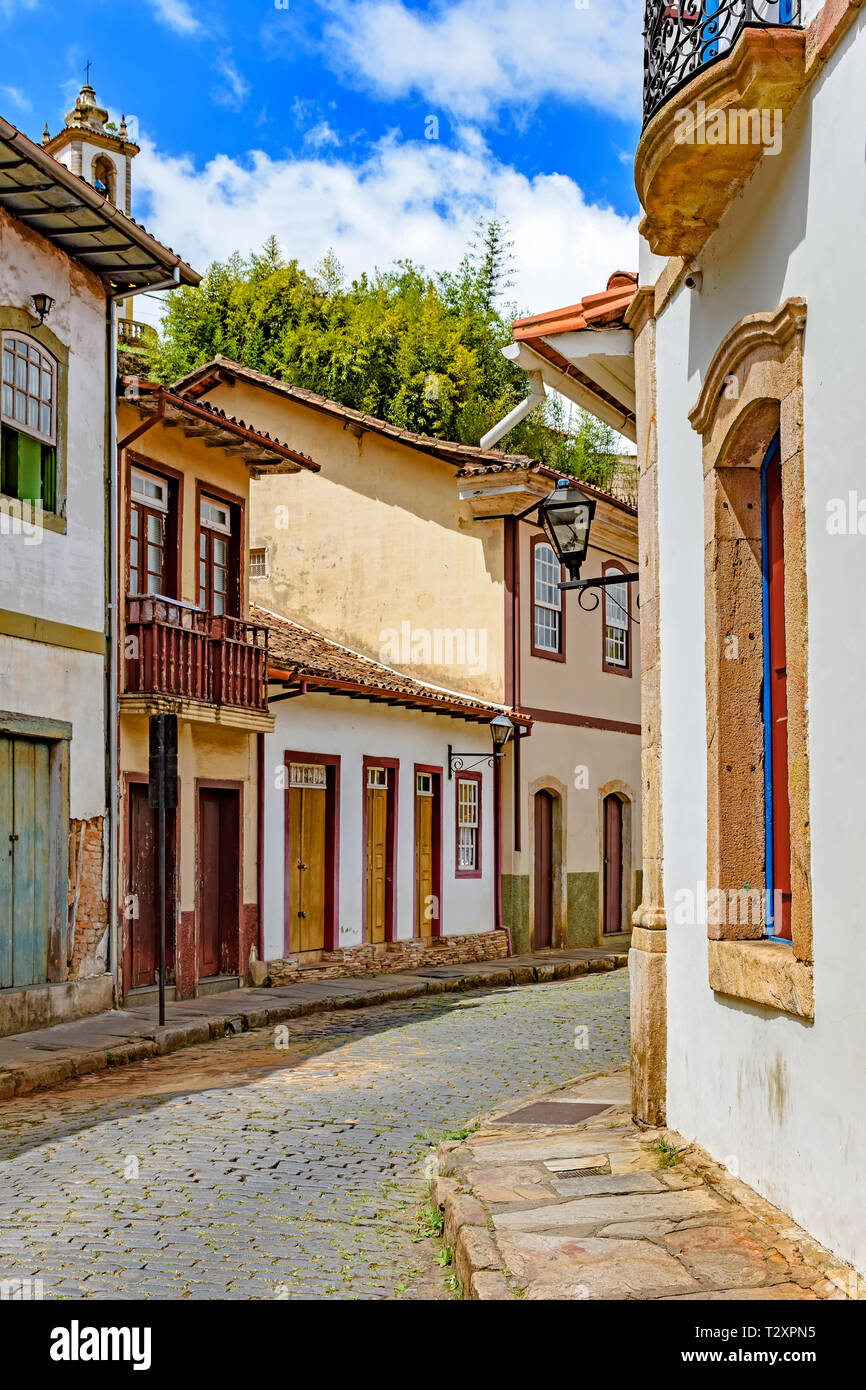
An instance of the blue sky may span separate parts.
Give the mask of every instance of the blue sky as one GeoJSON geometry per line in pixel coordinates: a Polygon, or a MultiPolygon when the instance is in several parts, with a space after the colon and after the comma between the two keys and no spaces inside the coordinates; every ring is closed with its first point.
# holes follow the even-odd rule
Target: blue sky
{"type": "Polygon", "coordinates": [[[432,268],[456,263],[477,218],[495,211],[509,218],[515,242],[515,287],[510,293],[524,310],[549,308],[603,287],[609,271],[637,264],[636,211],[631,159],[640,120],[641,0],[243,0],[142,0],[125,5],[101,0],[0,0],[0,42],[3,48],[0,112],[37,139],[45,122],[56,133],[81,84],[87,58],[100,102],[135,119],[142,150],[134,165],[134,214],[200,269],[236,249],[247,253],[274,231],[286,250],[310,268],[332,247],[350,275],[407,254],[432,268]]]}

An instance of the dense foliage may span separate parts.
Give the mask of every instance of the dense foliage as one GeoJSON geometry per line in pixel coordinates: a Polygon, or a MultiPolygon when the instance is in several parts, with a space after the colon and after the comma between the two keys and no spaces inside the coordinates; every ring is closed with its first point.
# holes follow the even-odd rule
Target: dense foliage
{"type": "MultiPolygon", "coordinates": [[[[473,444],[528,393],[527,376],[504,359],[500,349],[511,340],[510,324],[517,311],[500,303],[509,283],[510,246],[503,223],[495,220],[480,228],[456,272],[431,274],[407,261],[346,284],[341,266],[330,253],[311,275],[293,261],[285,261],[274,236],[248,260],[235,253],[226,263],[213,263],[199,288],[182,288],[170,296],[160,339],[147,366],[152,376],[161,381],[176,380],[217,353],[400,426],[425,434],[473,444]]],[[[528,455],[602,486],[608,485],[615,465],[616,435],[581,410],[569,415],[556,399],[535,411],[503,440],[499,448],[528,455]]]]}

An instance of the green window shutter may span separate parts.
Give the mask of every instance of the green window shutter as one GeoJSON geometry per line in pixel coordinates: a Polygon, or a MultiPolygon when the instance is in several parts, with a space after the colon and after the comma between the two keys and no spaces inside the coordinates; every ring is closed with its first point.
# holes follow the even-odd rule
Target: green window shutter
{"type": "Polygon", "coordinates": [[[42,443],[19,432],[18,437],[18,497],[22,500],[28,500],[35,502],[42,500],[42,443]]]}

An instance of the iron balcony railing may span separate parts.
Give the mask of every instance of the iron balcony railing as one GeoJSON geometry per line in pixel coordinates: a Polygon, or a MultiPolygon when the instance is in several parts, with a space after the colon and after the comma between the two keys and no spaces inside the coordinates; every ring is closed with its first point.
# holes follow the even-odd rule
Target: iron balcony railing
{"type": "Polygon", "coordinates": [[[161,596],[130,596],[127,600],[126,643],[126,692],[192,699],[256,711],[267,711],[267,629],[235,618],[216,616],[161,596]]]}
{"type": "Polygon", "coordinates": [[[661,106],[701,70],[729,53],[746,27],[801,26],[801,0],[679,0],[678,4],[665,0],[646,0],[644,39],[644,75],[643,116],[645,125],[661,106]]]}

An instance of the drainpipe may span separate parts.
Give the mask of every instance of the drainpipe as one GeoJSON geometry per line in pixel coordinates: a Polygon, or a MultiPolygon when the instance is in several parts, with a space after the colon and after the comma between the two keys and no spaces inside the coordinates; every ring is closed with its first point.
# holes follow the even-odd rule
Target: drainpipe
{"type": "Polygon", "coordinates": [[[116,392],[117,372],[117,336],[116,307],[119,302],[131,300],[139,294],[178,288],[180,284],[180,268],[176,266],[170,278],[158,283],[108,294],[106,306],[108,392],[108,445],[109,459],[107,537],[108,561],[108,625],[107,716],[109,733],[106,774],[109,815],[109,901],[108,972],[114,976],[116,989],[118,981],[119,945],[118,941],[120,886],[119,819],[120,811],[119,728],[119,601],[120,580],[119,471],[116,392]]]}
{"type": "Polygon", "coordinates": [[[503,419],[483,436],[480,442],[481,451],[488,451],[539,405],[547,399],[541,371],[530,370],[526,372],[532,387],[529,395],[503,419]]]}

